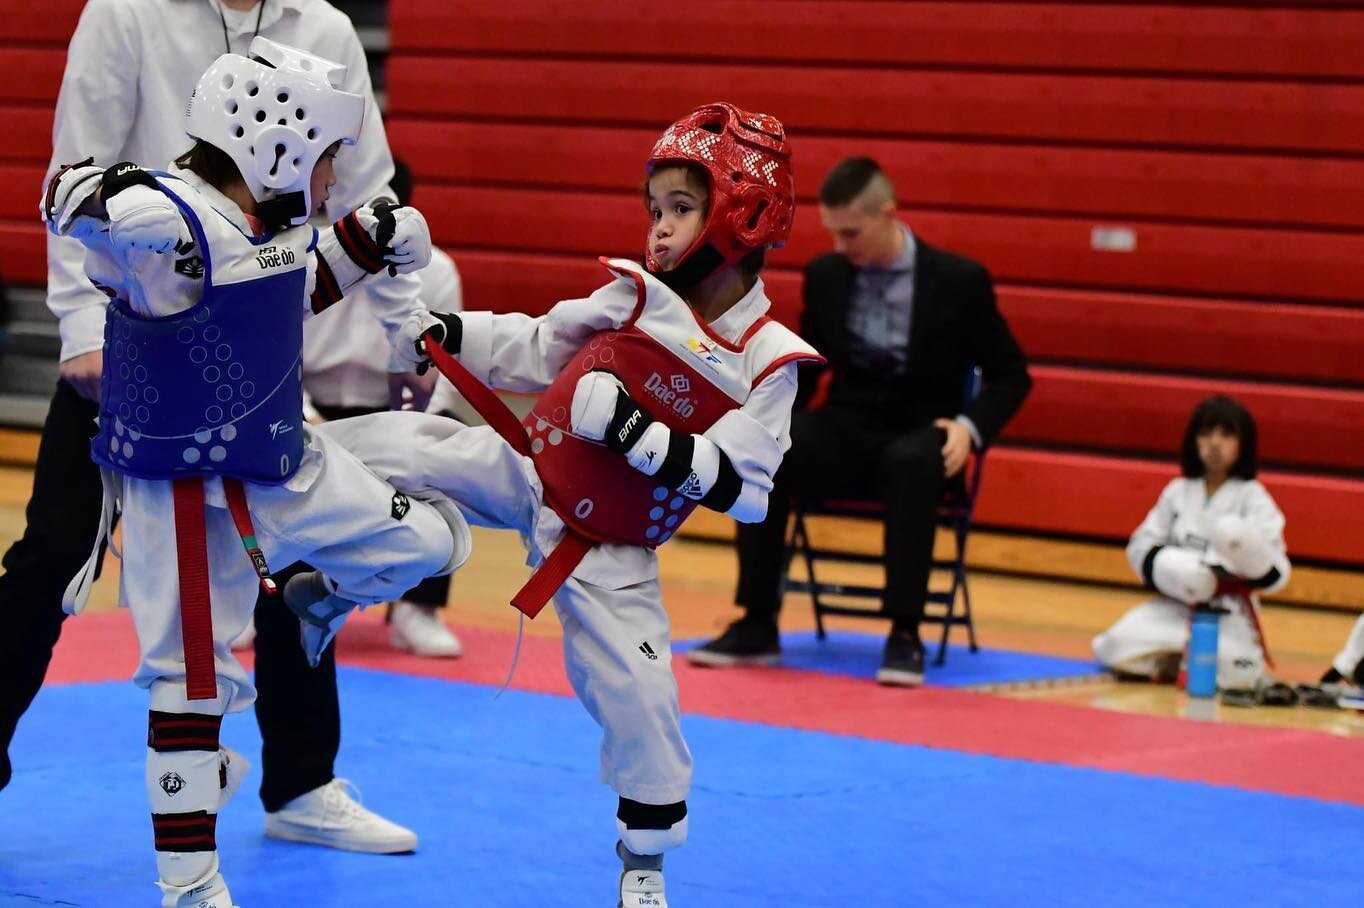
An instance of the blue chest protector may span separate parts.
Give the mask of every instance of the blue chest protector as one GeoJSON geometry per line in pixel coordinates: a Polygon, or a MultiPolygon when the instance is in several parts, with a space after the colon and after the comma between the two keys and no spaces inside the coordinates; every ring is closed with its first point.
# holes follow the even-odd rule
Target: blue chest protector
{"type": "Polygon", "coordinates": [[[252,240],[183,183],[165,174],[156,174],[161,189],[177,204],[191,228],[203,266],[203,296],[195,306],[169,317],[151,318],[137,314],[121,299],[108,305],[98,434],[91,443],[95,462],[127,475],[150,479],[173,479],[192,476],[227,476],[264,484],[282,484],[298,469],[303,453],[301,369],[302,316],[306,279],[306,256],[316,240],[311,227],[295,228],[252,240]]]}

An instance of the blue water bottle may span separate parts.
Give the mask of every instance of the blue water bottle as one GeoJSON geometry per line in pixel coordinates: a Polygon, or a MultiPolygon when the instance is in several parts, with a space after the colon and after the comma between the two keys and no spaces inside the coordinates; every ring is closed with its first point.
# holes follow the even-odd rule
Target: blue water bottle
{"type": "Polygon", "coordinates": [[[1219,620],[1225,610],[1204,604],[1194,607],[1189,645],[1186,688],[1189,696],[1208,698],[1216,694],[1216,686],[1219,620]]]}

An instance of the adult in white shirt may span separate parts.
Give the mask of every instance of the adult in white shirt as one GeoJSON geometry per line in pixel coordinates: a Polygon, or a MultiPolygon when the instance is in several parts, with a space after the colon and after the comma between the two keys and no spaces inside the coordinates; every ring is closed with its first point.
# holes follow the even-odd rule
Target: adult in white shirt
{"type": "MultiPolygon", "coordinates": [[[[207,66],[226,51],[245,54],[255,34],[346,64],[345,90],[365,95],[367,103],[359,142],[338,152],[329,204],[334,219],[388,191],[392,162],[360,42],[347,16],[321,0],[89,0],[73,35],[55,115],[50,172],[90,154],[99,163],[170,161],[192,145],[183,128],[189,92],[207,66]]],[[[66,583],[84,563],[94,543],[101,510],[100,474],[89,457],[101,374],[105,298],[84,275],[85,249],[73,238],[49,237],[48,305],[61,322],[60,377],[43,431],[24,535],[5,555],[0,580],[0,616],[8,630],[0,639],[0,788],[10,777],[8,747],[18,721],[40,687],[64,618],[61,600],[66,583]]],[[[333,654],[329,649],[316,671],[310,669],[298,642],[298,623],[279,606],[257,614],[256,713],[263,739],[261,796],[267,813],[267,835],[359,851],[394,853],[416,848],[416,834],[359,806],[332,772],[341,736],[333,654]]],[[[202,268],[202,261],[190,254],[177,261],[177,269],[202,268]]],[[[415,277],[396,277],[415,289],[415,277]]]]}
{"type": "MultiPolygon", "coordinates": [[[[304,385],[316,415],[325,419],[337,419],[395,409],[435,410],[450,409],[454,389],[443,378],[434,391],[400,380],[401,376],[386,370],[374,351],[385,350],[388,344],[389,314],[402,309],[387,298],[398,292],[388,282],[375,282],[348,292],[347,305],[333,307],[305,324],[304,385]]],[[[454,658],[462,654],[462,643],[438,615],[449,599],[450,580],[448,576],[427,579],[392,604],[388,616],[390,642],[396,648],[427,658],[454,658]]],[[[421,284],[419,299],[430,311],[459,312],[463,310],[460,278],[452,258],[436,247],[429,265],[415,273],[421,284]]],[[[400,204],[411,205],[413,179],[410,169],[400,160],[394,160],[395,174],[390,184],[400,204]]],[[[434,382],[439,373],[431,369],[425,377],[434,382]]]]}
{"type": "Polygon", "coordinates": [[[1285,518],[1266,489],[1256,478],[1256,427],[1249,410],[1230,398],[1219,395],[1202,402],[1192,414],[1181,448],[1182,476],[1170,481],[1126,548],[1130,563],[1146,585],[1161,595],[1133,608],[1093,641],[1094,654],[1104,666],[1120,674],[1173,682],[1190,635],[1190,609],[1205,603],[1228,610],[1220,620],[1217,684],[1223,690],[1260,692],[1271,684],[1260,626],[1258,592],[1273,592],[1287,584],[1290,570],[1283,534],[1285,518]]]}

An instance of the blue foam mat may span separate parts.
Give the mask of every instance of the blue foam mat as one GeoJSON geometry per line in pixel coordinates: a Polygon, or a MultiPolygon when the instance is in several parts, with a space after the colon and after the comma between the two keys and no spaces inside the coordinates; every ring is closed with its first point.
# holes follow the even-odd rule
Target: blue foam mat
{"type": "MultiPolygon", "coordinates": [[[[689,844],[667,858],[669,895],[672,908],[992,905],[1119,906],[1240,904],[1319,905],[1346,902],[1359,891],[1356,869],[1340,857],[1364,846],[1364,809],[1305,799],[907,746],[689,715],[685,728],[697,762],[689,844]]],[[[346,734],[339,771],[358,782],[369,805],[421,832],[421,849],[412,856],[367,856],[265,840],[254,772],[218,824],[225,871],[241,908],[439,905],[609,908],[615,902],[614,795],[597,781],[597,731],[575,700],[512,691],[495,702],[488,688],[353,669],[341,670],[346,734]]],[[[127,683],[46,688],[22,725],[13,751],[17,775],[0,797],[0,906],[153,907],[158,901],[143,787],[145,696],[127,683]]],[[[243,714],[224,722],[224,741],[251,756],[259,751],[254,722],[243,714]]]]}
{"type": "MultiPolygon", "coordinates": [[[[929,627],[924,633],[926,652],[926,683],[945,687],[966,687],[1082,676],[1102,676],[1100,667],[1095,661],[981,647],[975,654],[964,644],[949,643],[944,666],[933,665],[938,639],[929,627]]],[[[825,640],[820,641],[814,631],[782,633],[781,666],[860,678],[873,678],[881,661],[886,635],[830,629],[825,640]]],[[[673,650],[680,652],[706,643],[704,639],[676,641],[673,650]]]]}

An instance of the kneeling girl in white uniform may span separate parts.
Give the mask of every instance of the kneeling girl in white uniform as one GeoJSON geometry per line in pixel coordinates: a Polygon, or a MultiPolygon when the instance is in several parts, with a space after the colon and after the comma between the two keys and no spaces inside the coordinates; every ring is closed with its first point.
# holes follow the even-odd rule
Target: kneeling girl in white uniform
{"type": "MultiPolygon", "coordinates": [[[[627,260],[603,261],[613,279],[587,298],[559,302],[545,317],[477,312],[442,317],[426,348],[492,426],[472,427],[436,416],[392,412],[330,423],[320,428],[401,489],[438,491],[455,500],[474,524],[519,530],[538,570],[512,603],[532,615],[551,595],[562,623],[568,677],[589,713],[602,726],[601,778],[618,793],[619,903],[629,908],[665,905],[661,855],[685,840],[692,759],[681,733],[677,686],[671,670],[670,636],[654,551],[698,504],[749,522],[763,518],[774,475],[788,446],[797,362],[821,360],[813,349],[765,314],[770,305],[759,275],[765,250],[788,237],[794,206],[788,147],[780,122],[721,103],[704,106],[666,130],[649,157],[645,201],[651,216],[645,267],[627,260]],[[506,390],[543,393],[524,423],[479,404],[481,381],[506,390]],[[410,438],[405,445],[378,450],[380,436],[410,438]]],[[[429,326],[413,325],[414,339],[429,326]]]]}
{"type": "MultiPolygon", "coordinates": [[[[327,194],[338,144],[355,142],[365,99],[336,88],[344,66],[257,37],[248,57],[224,54],[204,73],[190,100],[186,130],[196,143],[168,173],[148,172],[128,162],[104,169],[87,162],[60,169],[50,180],[41,207],[50,231],[84,241],[90,279],[109,296],[99,426],[91,451],[106,476],[101,542],[121,502],[124,527],[120,599],[132,612],[141,651],[135,681],[150,691],[146,785],[151,804],[160,889],[164,908],[228,908],[232,903],[218,865],[215,822],[243,769],[218,743],[222,715],[251,705],[255,689],[228,645],[251,619],[258,583],[272,589],[266,557],[279,565],[305,559],[322,571],[299,580],[356,604],[388,600],[424,577],[455,569],[468,552],[468,527],[448,501],[439,509],[396,492],[341,447],[311,433],[302,418],[300,375],[301,329],[304,316],[339,300],[345,287],[386,270],[414,271],[429,257],[429,237],[419,212],[380,205],[356,211],[322,234],[305,223],[327,194]]],[[[94,557],[66,594],[68,610],[81,610],[93,579],[94,557]]]]}
{"type": "Polygon", "coordinates": [[[1171,480],[1129,542],[1126,555],[1143,582],[1162,596],[1135,607],[1093,641],[1094,654],[1105,667],[1122,674],[1173,682],[1190,635],[1191,606],[1207,603],[1227,610],[1219,624],[1217,684],[1222,690],[1255,691],[1269,684],[1268,652],[1260,625],[1257,592],[1272,592],[1287,584],[1290,568],[1283,535],[1285,518],[1264,486],[1256,480],[1256,426],[1250,413],[1237,401],[1219,395],[1202,402],[1193,412],[1181,448],[1182,477],[1171,480]]]}

